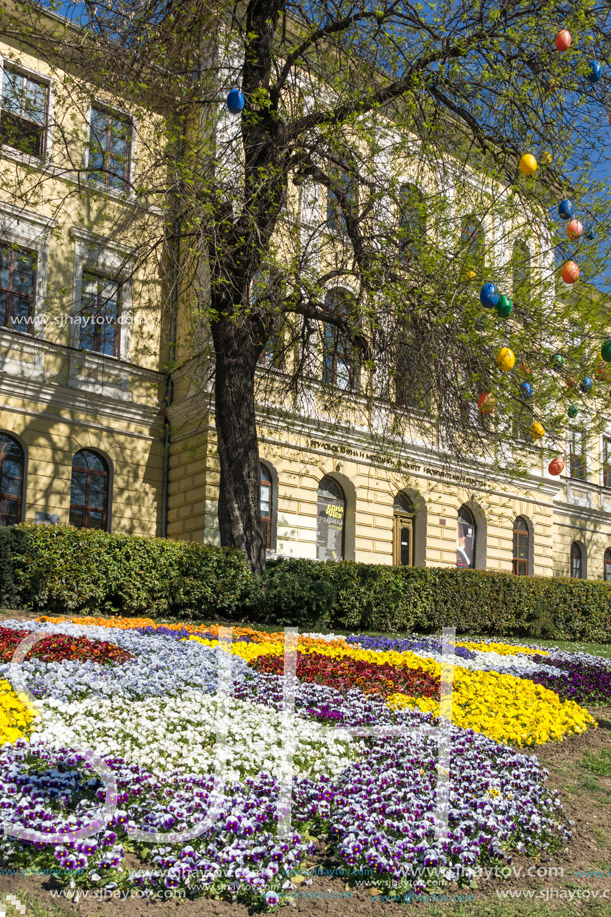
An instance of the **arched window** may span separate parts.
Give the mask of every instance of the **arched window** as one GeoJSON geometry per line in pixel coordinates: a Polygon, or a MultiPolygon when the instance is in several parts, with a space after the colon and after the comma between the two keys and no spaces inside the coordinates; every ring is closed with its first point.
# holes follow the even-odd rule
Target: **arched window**
{"type": "Polygon", "coordinates": [[[426,235],[427,226],[425,197],[415,185],[407,183],[402,185],[399,190],[399,244],[402,255],[405,259],[410,260],[416,257],[426,235]]]}
{"type": "Polygon", "coordinates": [[[415,513],[412,503],[405,494],[401,493],[395,498],[393,507],[394,525],[393,560],[395,566],[414,566],[414,543],[415,513]]]}
{"type": "Polygon", "coordinates": [[[529,572],[530,533],[527,521],[519,515],[514,522],[513,529],[513,574],[527,576],[529,572]]]}
{"type": "Polygon", "coordinates": [[[570,561],[570,577],[579,579],[584,578],[583,550],[579,543],[573,542],[571,546],[570,561]]]}
{"type": "Polygon", "coordinates": [[[512,291],[515,302],[518,306],[529,303],[531,288],[531,259],[530,250],[527,244],[522,240],[517,240],[513,246],[512,261],[512,291]]]}
{"type": "Polygon", "coordinates": [[[270,471],[262,464],[260,466],[260,511],[265,540],[265,545],[267,549],[271,549],[272,523],[272,479],[270,471]]]}
{"type": "Polygon", "coordinates": [[[108,513],[109,473],[107,464],[101,456],[94,452],[87,450],[81,450],[74,455],[72,465],[70,516],[70,524],[82,528],[107,529],[108,513]]]}
{"type": "Polygon", "coordinates": [[[611,582],[611,548],[606,548],[604,555],[604,580],[611,582]]]}
{"type": "Polygon", "coordinates": [[[474,279],[482,276],[484,270],[485,256],[485,238],[482,223],[473,215],[468,215],[463,218],[461,225],[461,247],[464,263],[464,273],[465,279],[474,279]]]}
{"type": "Polygon", "coordinates": [[[457,522],[457,537],[456,566],[463,568],[475,568],[475,556],[477,528],[473,514],[467,507],[464,506],[459,510],[457,522]]]}
{"type": "Polygon", "coordinates": [[[24,477],[24,452],[17,440],[6,434],[0,432],[0,525],[5,526],[16,524],[22,520],[22,508],[24,477]]]}
{"type": "Polygon", "coordinates": [[[318,487],[317,542],[317,559],[322,561],[329,560],[342,560],[344,556],[345,497],[341,487],[332,477],[325,476],[321,481],[318,487]]]}
{"type": "MultiPolygon", "coordinates": [[[[324,384],[333,385],[344,390],[355,389],[357,380],[356,355],[352,346],[345,333],[335,325],[325,322],[322,329],[322,380],[324,384]]],[[[350,295],[340,290],[332,290],[325,298],[325,303],[328,308],[340,317],[347,317],[352,312],[350,295]]]]}

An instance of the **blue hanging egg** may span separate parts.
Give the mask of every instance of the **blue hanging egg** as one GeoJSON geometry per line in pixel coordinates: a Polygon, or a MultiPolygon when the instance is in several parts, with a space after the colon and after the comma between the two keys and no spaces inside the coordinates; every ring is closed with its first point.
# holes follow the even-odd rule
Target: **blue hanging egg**
{"type": "Polygon", "coordinates": [[[521,391],[524,396],[528,397],[532,396],[533,392],[533,386],[528,382],[526,381],[522,383],[520,387],[521,391]]]}
{"type": "Polygon", "coordinates": [[[233,114],[239,114],[244,109],[245,101],[243,93],[237,88],[233,88],[228,94],[226,102],[229,112],[233,114]]]}
{"type": "Polygon", "coordinates": [[[591,390],[593,383],[592,379],[588,376],[585,376],[581,382],[580,387],[580,391],[585,394],[591,390]]]}
{"type": "Polygon", "coordinates": [[[490,282],[483,286],[480,292],[480,303],[486,308],[495,308],[499,300],[499,296],[496,285],[490,282]]]}
{"type": "Polygon", "coordinates": [[[558,212],[560,216],[563,220],[570,220],[574,215],[574,206],[571,200],[565,198],[560,204],[558,208],[558,212]]]}
{"type": "Polygon", "coordinates": [[[589,230],[586,236],[587,239],[591,241],[595,240],[596,236],[596,235],[595,231],[591,229],[592,230],[589,230]]]}
{"type": "Polygon", "coordinates": [[[602,76],[602,66],[600,62],[596,61],[590,61],[590,72],[588,75],[588,79],[590,83],[595,84],[601,80],[602,76]]]}

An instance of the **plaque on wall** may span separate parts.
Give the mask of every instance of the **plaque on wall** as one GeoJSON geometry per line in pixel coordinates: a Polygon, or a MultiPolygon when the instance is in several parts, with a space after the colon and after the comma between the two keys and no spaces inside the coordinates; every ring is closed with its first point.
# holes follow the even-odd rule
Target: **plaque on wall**
{"type": "Polygon", "coordinates": [[[60,518],[59,514],[53,513],[44,512],[36,511],[35,516],[35,523],[40,524],[58,525],[60,522],[60,518]]]}
{"type": "Polygon", "coordinates": [[[317,542],[318,546],[318,559],[323,561],[330,560],[336,561],[343,559],[343,535],[344,507],[343,503],[328,503],[321,505],[322,501],[319,501],[317,542]]]}

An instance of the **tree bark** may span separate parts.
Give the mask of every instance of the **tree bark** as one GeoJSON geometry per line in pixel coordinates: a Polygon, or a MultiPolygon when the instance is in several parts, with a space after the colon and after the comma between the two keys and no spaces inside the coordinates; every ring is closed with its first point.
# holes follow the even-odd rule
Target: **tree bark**
{"type": "Polygon", "coordinates": [[[237,548],[245,552],[254,573],[260,573],[266,568],[265,544],[260,514],[260,471],[255,406],[255,371],[260,350],[253,340],[253,328],[247,320],[236,321],[223,315],[219,309],[219,317],[213,324],[212,331],[216,354],[215,395],[215,417],[220,465],[220,476],[218,514],[221,542],[222,546],[237,548]]]}

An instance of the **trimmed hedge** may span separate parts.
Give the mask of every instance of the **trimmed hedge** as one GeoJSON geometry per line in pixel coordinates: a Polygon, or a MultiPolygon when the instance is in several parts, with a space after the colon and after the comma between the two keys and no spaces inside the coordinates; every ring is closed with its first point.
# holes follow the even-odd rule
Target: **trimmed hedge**
{"type": "Polygon", "coordinates": [[[611,583],[544,577],[519,577],[512,574],[448,568],[413,568],[343,562],[320,563],[296,559],[270,561],[262,579],[263,597],[249,609],[253,619],[270,624],[290,624],[312,627],[391,632],[438,632],[444,626],[456,626],[458,632],[499,636],[546,637],[594,642],[611,642],[611,583]],[[304,598],[300,607],[297,598],[300,594],[304,598]]]}
{"type": "Polygon", "coordinates": [[[262,578],[254,578],[242,553],[214,546],[56,526],[26,525],[0,529],[0,603],[8,607],[28,606],[45,613],[79,613],[165,616],[246,621],[311,629],[364,630],[388,632],[438,632],[444,626],[456,626],[458,633],[611,642],[611,583],[540,577],[520,577],[505,573],[439,568],[402,568],[346,562],[318,562],[300,559],[271,559],[262,578]]]}
{"type": "Polygon", "coordinates": [[[53,614],[78,613],[192,617],[233,617],[243,597],[249,593],[253,579],[245,556],[240,552],[189,542],[114,534],[65,526],[25,525],[12,527],[13,539],[0,542],[0,571],[4,570],[4,590],[21,606],[31,605],[34,609],[53,614]]]}

